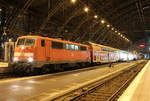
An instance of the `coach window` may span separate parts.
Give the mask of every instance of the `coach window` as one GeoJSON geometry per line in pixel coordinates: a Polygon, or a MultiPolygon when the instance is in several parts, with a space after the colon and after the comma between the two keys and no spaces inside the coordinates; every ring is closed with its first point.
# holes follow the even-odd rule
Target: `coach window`
{"type": "Polygon", "coordinates": [[[101,49],[104,51],[108,51],[108,49],[104,48],[101,49]]]}
{"type": "Polygon", "coordinates": [[[52,42],[52,48],[61,49],[63,49],[63,43],[57,42],[52,42]]]}
{"type": "Polygon", "coordinates": [[[82,51],[86,51],[86,47],[81,46],[80,49],[82,51]]]}
{"type": "Polygon", "coordinates": [[[41,40],[41,46],[44,47],[45,45],[45,40],[41,40]]]}
{"type": "Polygon", "coordinates": [[[112,50],[111,50],[111,52],[116,52],[112,50]]]}

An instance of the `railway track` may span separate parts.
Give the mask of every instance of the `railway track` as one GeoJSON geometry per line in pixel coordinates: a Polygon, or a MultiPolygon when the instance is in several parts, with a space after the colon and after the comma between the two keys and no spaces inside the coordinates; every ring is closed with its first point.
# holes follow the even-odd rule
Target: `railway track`
{"type": "Polygon", "coordinates": [[[146,63],[147,62],[142,62],[126,70],[122,71],[122,72],[103,79],[93,83],[80,88],[72,91],[68,93],[53,99],[53,101],[116,101],[123,92],[128,86],[131,82],[141,70],[144,66],[146,63]]]}

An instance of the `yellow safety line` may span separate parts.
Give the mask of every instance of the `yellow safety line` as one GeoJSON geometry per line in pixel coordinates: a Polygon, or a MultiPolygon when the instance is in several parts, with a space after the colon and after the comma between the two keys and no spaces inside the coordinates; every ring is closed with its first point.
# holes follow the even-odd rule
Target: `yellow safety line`
{"type": "Polygon", "coordinates": [[[131,83],[129,87],[127,88],[123,94],[118,100],[119,101],[130,101],[135,91],[143,76],[145,72],[150,65],[150,61],[149,61],[142,70],[131,83]]]}

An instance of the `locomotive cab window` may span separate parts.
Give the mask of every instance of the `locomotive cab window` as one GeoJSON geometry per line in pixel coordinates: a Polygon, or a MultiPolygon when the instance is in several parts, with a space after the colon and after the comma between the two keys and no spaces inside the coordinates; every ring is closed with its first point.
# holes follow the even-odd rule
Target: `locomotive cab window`
{"type": "Polygon", "coordinates": [[[45,40],[41,40],[41,46],[44,47],[45,45],[45,40]]]}
{"type": "Polygon", "coordinates": [[[19,39],[17,43],[17,46],[22,45],[24,45],[25,39],[26,38],[21,38],[23,39],[19,39]]]}
{"type": "Polygon", "coordinates": [[[61,49],[63,49],[63,43],[57,42],[52,42],[52,48],[61,49]]]}
{"type": "Polygon", "coordinates": [[[34,46],[35,42],[35,39],[26,39],[25,44],[27,46],[34,46]]]}

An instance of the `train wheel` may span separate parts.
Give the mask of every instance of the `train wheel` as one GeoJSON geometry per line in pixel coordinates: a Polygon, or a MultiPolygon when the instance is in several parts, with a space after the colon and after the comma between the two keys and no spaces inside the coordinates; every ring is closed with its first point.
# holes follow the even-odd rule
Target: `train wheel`
{"type": "Polygon", "coordinates": [[[64,70],[63,65],[60,65],[59,71],[63,72],[64,70]]]}
{"type": "Polygon", "coordinates": [[[19,75],[20,75],[20,66],[22,65],[17,64],[19,65],[14,66],[13,69],[13,73],[19,75]]]}
{"type": "Polygon", "coordinates": [[[32,69],[30,67],[26,67],[24,71],[25,71],[25,75],[33,74],[32,73],[32,69]]]}
{"type": "Polygon", "coordinates": [[[64,70],[64,68],[62,64],[55,64],[54,66],[54,70],[59,72],[63,72],[64,70]]]}
{"type": "Polygon", "coordinates": [[[41,71],[43,74],[48,73],[51,71],[49,67],[43,67],[41,71]]]}
{"type": "Polygon", "coordinates": [[[77,63],[76,65],[76,69],[78,69],[82,67],[81,63],[77,63]]]}

